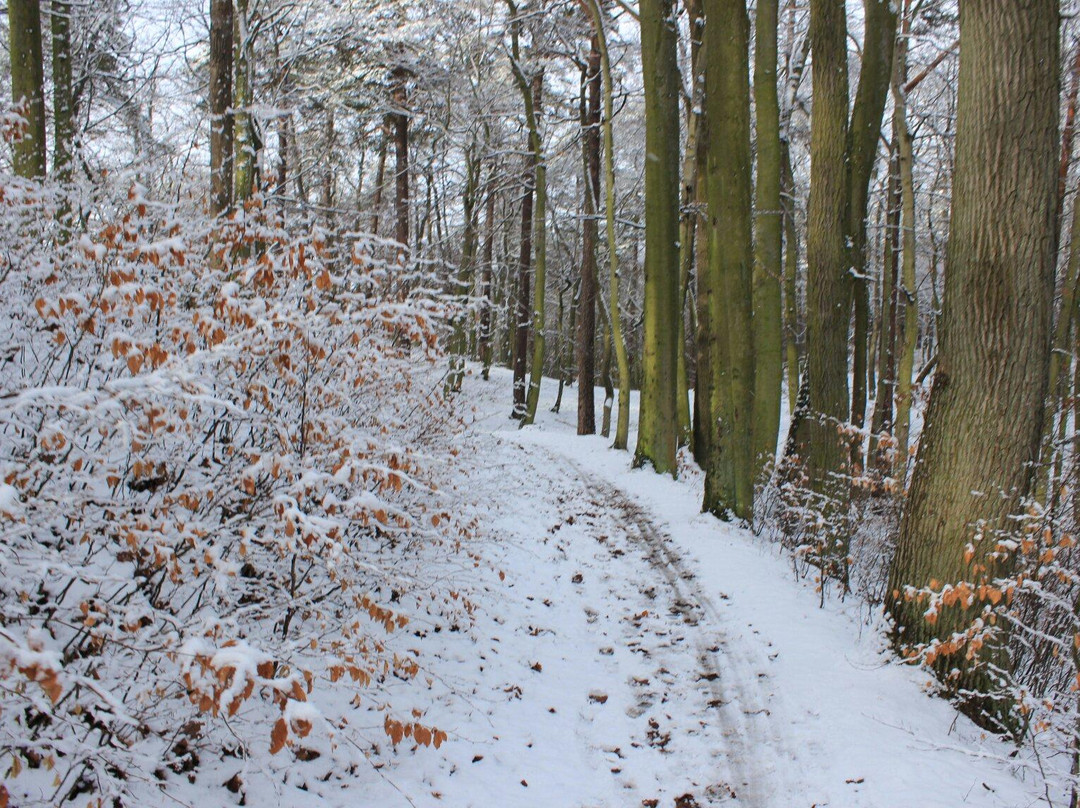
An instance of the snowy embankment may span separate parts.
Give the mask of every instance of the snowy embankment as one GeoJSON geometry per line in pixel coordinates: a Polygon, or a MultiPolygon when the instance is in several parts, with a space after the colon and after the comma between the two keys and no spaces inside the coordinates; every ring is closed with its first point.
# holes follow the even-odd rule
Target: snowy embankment
{"type": "Polygon", "coordinates": [[[536,806],[542,808],[739,805],[760,808],[956,806],[1025,806],[1039,804],[1043,788],[1025,765],[1008,759],[1012,747],[987,737],[943,701],[927,695],[928,676],[895,663],[885,651],[881,626],[865,624],[865,607],[828,600],[822,609],[812,584],[796,581],[787,558],[753,534],[699,513],[701,478],[691,469],[678,481],[630,468],[631,455],[609,449],[609,439],[574,435],[576,390],[567,389],[563,414],[549,412],[557,384],[546,379],[536,426],[521,430],[510,419],[511,376],[497,368],[485,383],[472,367],[463,394],[475,403],[472,422],[457,438],[459,467],[445,469],[445,494],[479,522],[484,563],[463,575],[480,581],[473,627],[427,626],[424,646],[429,686],[425,717],[450,733],[442,750],[400,748],[353,770],[355,777],[324,776],[320,763],[294,762],[271,793],[248,792],[248,804],[428,806],[536,806]]]}

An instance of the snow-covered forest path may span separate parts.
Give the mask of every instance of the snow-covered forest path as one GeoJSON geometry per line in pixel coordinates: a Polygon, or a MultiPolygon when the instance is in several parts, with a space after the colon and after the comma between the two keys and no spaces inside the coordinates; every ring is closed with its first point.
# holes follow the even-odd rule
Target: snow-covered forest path
{"type": "Polygon", "coordinates": [[[1018,763],[1006,763],[1011,747],[985,737],[944,702],[923,692],[927,676],[889,661],[880,629],[856,603],[820,602],[812,584],[795,580],[789,562],[769,543],[699,512],[701,480],[691,470],[678,481],[630,469],[630,454],[611,450],[607,439],[577,437],[573,425],[576,390],[567,389],[563,414],[549,413],[556,385],[546,380],[539,425],[521,430],[509,418],[510,374],[494,369],[491,382],[469,377],[465,393],[475,406],[471,425],[459,435],[462,467],[449,494],[475,513],[493,574],[477,599],[477,620],[469,646],[451,634],[437,664],[446,693],[428,715],[452,734],[441,754],[402,755],[385,773],[389,805],[409,794],[413,805],[590,806],[819,806],[1023,806],[1039,804],[1038,787],[1018,763]]]}

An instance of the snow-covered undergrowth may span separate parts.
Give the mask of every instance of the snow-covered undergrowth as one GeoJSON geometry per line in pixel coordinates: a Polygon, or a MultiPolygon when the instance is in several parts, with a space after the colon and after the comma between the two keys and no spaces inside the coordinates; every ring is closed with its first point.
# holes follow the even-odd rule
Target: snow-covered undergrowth
{"type": "Polygon", "coordinates": [[[419,276],[403,280],[350,243],[329,251],[316,230],[255,204],[218,229],[200,213],[145,198],[141,189],[100,185],[71,205],[84,222],[66,235],[56,217],[68,199],[57,190],[2,177],[0,185],[0,765],[7,774],[0,796],[22,806],[93,801],[119,805],[155,804],[226,759],[239,763],[227,789],[241,797],[250,779],[267,779],[297,759],[333,761],[326,771],[344,777],[378,744],[442,745],[447,733],[424,717],[424,700],[407,695],[405,682],[422,689],[423,644],[410,622],[435,614],[451,624],[468,623],[471,604],[456,582],[457,570],[474,566],[469,526],[461,524],[436,482],[455,416],[441,399],[437,336],[445,312],[419,276]]]}

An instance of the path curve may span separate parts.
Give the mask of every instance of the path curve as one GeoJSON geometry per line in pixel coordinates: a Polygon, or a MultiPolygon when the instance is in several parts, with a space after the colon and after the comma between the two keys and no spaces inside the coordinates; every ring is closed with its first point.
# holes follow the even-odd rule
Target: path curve
{"type": "Polygon", "coordinates": [[[743,806],[766,808],[777,805],[775,800],[793,792],[788,786],[790,768],[795,760],[778,728],[782,713],[779,695],[766,688],[768,661],[749,644],[725,631],[724,619],[712,598],[698,583],[698,576],[673,545],[671,537],[658,525],[652,516],[625,492],[568,458],[545,448],[548,453],[573,470],[598,507],[616,510],[630,540],[640,544],[651,567],[659,573],[672,595],[672,601],[684,623],[693,628],[694,650],[702,674],[699,680],[711,690],[710,704],[718,720],[717,730],[726,753],[721,763],[731,793],[723,795],[743,806]]]}

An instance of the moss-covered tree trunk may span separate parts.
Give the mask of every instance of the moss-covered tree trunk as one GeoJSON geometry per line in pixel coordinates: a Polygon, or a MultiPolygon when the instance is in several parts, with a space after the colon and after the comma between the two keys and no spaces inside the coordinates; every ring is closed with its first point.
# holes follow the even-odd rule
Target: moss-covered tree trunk
{"type": "Polygon", "coordinates": [[[753,285],[753,338],[754,360],[753,435],[754,481],[759,483],[763,471],[775,456],[779,427],[783,378],[782,331],[782,300],[781,291],[783,215],[781,200],[781,163],[780,120],[777,81],[779,0],[758,0],[755,21],[754,77],[753,84],[756,117],[757,167],[753,285]]]}
{"type": "MultiPolygon", "coordinates": [[[[851,117],[848,152],[848,199],[847,222],[849,265],[852,270],[852,286],[854,314],[851,414],[850,419],[856,430],[863,426],[865,418],[869,337],[869,278],[866,265],[866,221],[870,180],[878,149],[883,113],[891,81],[894,49],[897,27],[897,15],[893,0],[864,0],[864,38],[861,68],[851,117]]],[[[862,466],[862,448],[860,439],[855,438],[852,443],[853,462],[858,466],[862,466]]]]}
{"type": "Polygon", "coordinates": [[[575,346],[578,392],[577,435],[590,435],[596,433],[595,400],[595,375],[596,353],[595,341],[598,286],[597,259],[598,231],[597,213],[599,205],[600,183],[600,137],[601,59],[597,39],[594,33],[585,72],[582,103],[583,159],[584,194],[582,228],[582,252],[575,346]]]}
{"type": "Polygon", "coordinates": [[[26,129],[13,145],[15,174],[26,179],[45,177],[46,172],[46,128],[44,94],[44,76],[40,9],[38,0],[8,0],[9,45],[12,100],[27,122],[26,129]]]}
{"type": "Polygon", "coordinates": [[[848,371],[848,336],[852,291],[846,238],[849,201],[847,161],[848,94],[846,6],[833,0],[810,0],[810,34],[813,52],[813,111],[811,125],[811,164],[806,243],[807,265],[807,353],[806,406],[789,446],[800,459],[816,506],[824,516],[820,539],[823,558],[832,559],[827,573],[846,579],[847,540],[842,522],[846,511],[851,451],[842,429],[849,416],[848,371]]]}
{"type": "Polygon", "coordinates": [[[742,0],[705,0],[705,105],[709,131],[705,178],[707,205],[708,262],[698,273],[698,396],[701,400],[699,413],[707,450],[699,460],[706,472],[703,509],[724,517],[753,518],[752,410],[754,377],[752,324],[753,222],[751,179],[749,60],[749,18],[742,0]]]}
{"type": "MultiPolygon", "coordinates": [[[[961,0],[955,170],[938,364],[889,581],[896,642],[900,647],[952,641],[985,606],[979,598],[940,608],[935,621],[926,619],[927,602],[905,596],[906,587],[937,592],[945,584],[967,581],[977,587],[1009,568],[998,552],[998,537],[1017,528],[1011,519],[1029,489],[1038,452],[1045,394],[1054,280],[1054,202],[1059,94],[1059,6],[1054,0],[961,0]]],[[[933,667],[960,696],[968,712],[986,724],[1001,726],[1007,704],[977,695],[994,689],[992,678],[980,661],[1008,668],[1008,658],[998,642],[938,655],[933,667]]]]}
{"type": "Polygon", "coordinates": [[[645,239],[642,379],[638,437],[634,465],[650,463],[657,472],[675,475],[678,443],[677,376],[680,328],[678,323],[682,317],[679,250],[679,164],[680,136],[677,37],[671,0],[641,0],[642,65],[645,101],[645,239]]]}
{"type": "MultiPolygon", "coordinates": [[[[1076,273],[1074,258],[1077,245],[1076,218],[1075,212],[1056,320],[1048,373],[1048,395],[1043,427],[1042,447],[1040,454],[1042,471],[1037,479],[1035,498],[1041,502],[1049,501],[1056,504],[1057,498],[1056,484],[1060,482],[1059,470],[1063,461],[1063,443],[1055,440],[1055,433],[1068,429],[1068,408],[1064,406],[1068,385],[1067,361],[1070,337],[1075,325],[1075,311],[1074,302],[1080,277],[1076,273]]],[[[1064,202],[1069,170],[1072,160],[1072,145],[1075,129],[1078,95],[1080,91],[1080,39],[1073,44],[1075,49],[1061,140],[1056,197],[1056,239],[1060,248],[1064,219],[1064,202]]]]}

